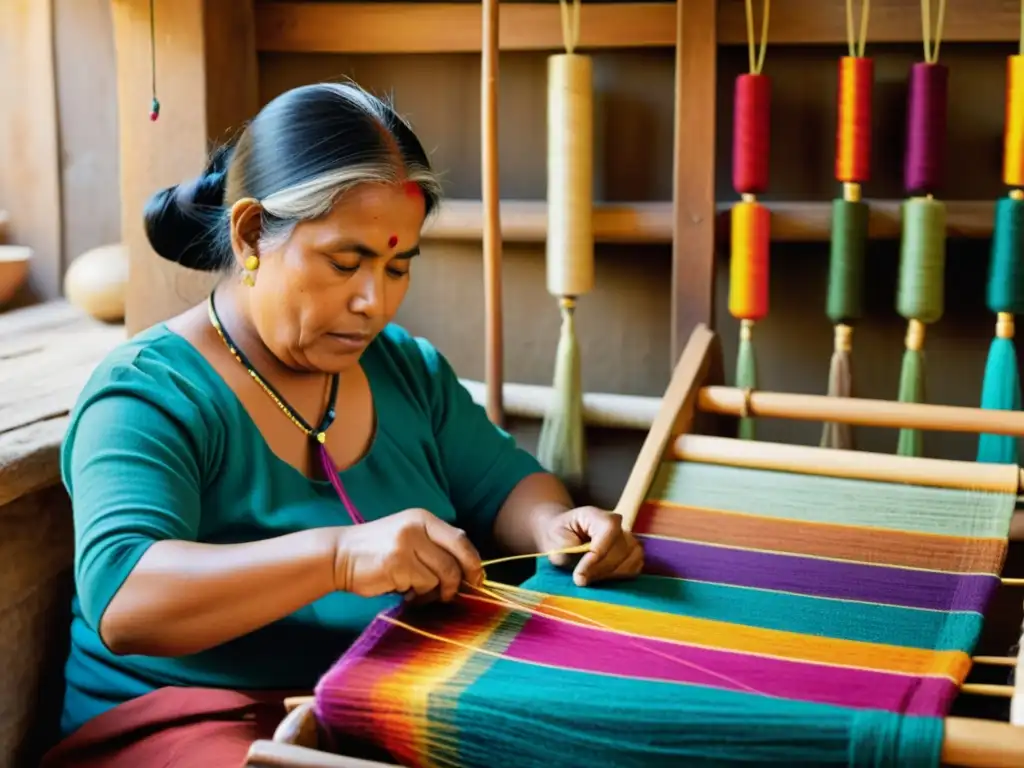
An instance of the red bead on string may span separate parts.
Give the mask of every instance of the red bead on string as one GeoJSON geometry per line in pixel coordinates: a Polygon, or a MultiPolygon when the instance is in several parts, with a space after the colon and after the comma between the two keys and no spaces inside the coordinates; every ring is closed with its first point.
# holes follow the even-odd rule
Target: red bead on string
{"type": "Polygon", "coordinates": [[[770,106],[770,80],[768,76],[748,73],[737,77],[734,97],[733,178],[733,186],[739,194],[757,194],[767,190],[769,181],[770,106]]]}
{"type": "Polygon", "coordinates": [[[874,71],[872,58],[845,56],[839,59],[838,86],[838,109],[835,177],[839,182],[863,184],[869,180],[871,159],[872,98],[874,71]]]}
{"type": "Polygon", "coordinates": [[[948,84],[948,70],[943,64],[919,62],[913,65],[910,80],[904,177],[905,189],[909,195],[937,194],[943,184],[946,142],[948,84]]]}

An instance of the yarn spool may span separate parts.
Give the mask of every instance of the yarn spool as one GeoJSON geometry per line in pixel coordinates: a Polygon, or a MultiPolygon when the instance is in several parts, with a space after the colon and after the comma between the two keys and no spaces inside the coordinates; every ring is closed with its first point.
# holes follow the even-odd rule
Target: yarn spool
{"type": "Polygon", "coordinates": [[[839,59],[838,74],[838,111],[835,168],[835,178],[841,182],[862,184],[868,181],[870,176],[871,152],[872,103],[874,74],[873,59],[853,56],[844,56],[839,59]]]}
{"type": "Polygon", "coordinates": [[[940,63],[917,62],[912,67],[909,85],[909,99],[907,121],[906,149],[904,163],[904,186],[909,196],[936,194],[944,183],[944,166],[946,147],[946,132],[948,89],[948,69],[940,63]]]}
{"type": "MultiPolygon", "coordinates": [[[[899,402],[924,402],[925,363],[923,351],[926,325],[937,322],[944,312],[944,278],[946,250],[946,207],[943,202],[930,198],[912,198],[904,201],[902,214],[903,224],[896,308],[900,315],[909,321],[902,364],[898,398],[899,402]]],[[[920,430],[902,429],[899,435],[897,452],[901,455],[920,456],[924,452],[920,430]]]]}
{"type": "Polygon", "coordinates": [[[734,92],[733,175],[733,186],[740,195],[762,193],[768,189],[769,180],[770,114],[771,88],[770,78],[766,75],[749,73],[737,76],[734,92]]]}
{"type": "MultiPolygon", "coordinates": [[[[996,203],[992,246],[986,295],[987,306],[997,317],[996,333],[989,347],[982,385],[981,408],[997,410],[1020,410],[1022,397],[1014,339],[1015,331],[1014,315],[1024,313],[1024,193],[1016,190],[996,203]]],[[[1016,464],[1018,460],[1018,441],[1014,436],[983,434],[979,436],[977,460],[983,462],[1016,464]]]]}
{"type": "Polygon", "coordinates": [[[560,299],[561,329],[556,356],[553,387],[555,399],[545,416],[538,444],[538,460],[573,491],[583,483],[585,470],[585,453],[580,352],[576,336],[574,313],[577,298],[592,290],[594,283],[594,251],[592,203],[593,121],[592,62],[590,57],[574,53],[552,55],[548,60],[548,234],[546,252],[547,291],[560,299]]]}
{"type": "Polygon", "coordinates": [[[1006,185],[1012,187],[1024,187],[1024,55],[1018,54],[1007,58],[1003,179],[1006,185]]]}

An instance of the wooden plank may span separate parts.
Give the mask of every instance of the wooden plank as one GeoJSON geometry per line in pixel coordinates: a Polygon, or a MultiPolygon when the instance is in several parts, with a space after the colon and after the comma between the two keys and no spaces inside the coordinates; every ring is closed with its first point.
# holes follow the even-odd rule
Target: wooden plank
{"type": "MultiPolygon", "coordinates": [[[[398,53],[481,52],[482,32],[480,3],[389,3],[258,2],[256,6],[256,47],[261,52],[398,53]]],[[[585,49],[668,47],[674,45],[674,3],[646,3],[583,3],[581,10],[579,47],[585,49]]],[[[563,48],[559,5],[555,3],[502,3],[498,47],[507,51],[558,50],[563,48]]]]}
{"type": "Polygon", "coordinates": [[[717,0],[678,0],[674,119],[673,228],[670,365],[677,363],[695,328],[702,323],[713,329],[715,262],[715,136],[717,45],[715,37],[717,0]]]}
{"type": "MultiPolygon", "coordinates": [[[[768,45],[794,45],[843,44],[847,43],[846,22],[846,0],[787,0],[771,4],[768,45]]],[[[1017,42],[1020,34],[1020,4],[1018,0],[970,0],[966,2],[946,2],[942,42],[1017,42]]],[[[920,0],[886,0],[871,4],[867,36],[869,53],[873,43],[920,43],[922,36],[921,7],[920,0]]],[[[727,45],[748,44],[744,0],[719,0],[718,43],[727,45]]],[[[763,2],[754,2],[756,18],[760,19],[763,2]]],[[[860,2],[855,5],[858,20],[860,2]]],[[[935,14],[933,2],[933,25],[935,14]]]]}
{"type": "Polygon", "coordinates": [[[31,247],[34,252],[28,280],[29,294],[46,299],[60,296],[63,275],[61,186],[60,181],[60,152],[55,81],[52,0],[6,0],[0,3],[0,102],[0,207],[9,213],[8,238],[12,243],[31,247]]]}
{"type": "MultiPolygon", "coordinates": [[[[596,203],[594,207],[594,233],[596,242],[628,244],[672,244],[675,219],[672,202],[643,203],[596,203]]],[[[828,242],[831,230],[831,202],[765,202],[772,215],[772,242],[828,242]]],[[[451,200],[444,202],[438,214],[424,229],[424,241],[480,241],[482,237],[482,206],[479,201],[451,200]]],[[[501,231],[504,242],[525,243],[543,243],[547,234],[547,211],[545,201],[506,200],[501,202],[501,231]]],[[[994,203],[990,201],[947,201],[947,233],[950,238],[985,239],[992,235],[994,203]]],[[[866,200],[870,204],[869,237],[878,240],[899,239],[902,229],[900,212],[901,200],[866,200]]],[[[708,216],[697,213],[698,205],[707,208],[710,192],[705,190],[706,198],[692,203],[687,220],[685,211],[680,226],[691,239],[708,220],[708,216]]],[[[721,244],[729,238],[729,218],[732,202],[714,203],[715,235],[721,244]]],[[[689,196],[694,185],[695,173],[687,177],[683,192],[689,196]]],[[[705,257],[711,246],[703,245],[705,257]]]]}
{"type": "Polygon", "coordinates": [[[172,316],[202,298],[213,284],[215,276],[186,270],[159,258],[152,250],[145,235],[142,212],[147,199],[160,189],[198,176],[206,162],[211,141],[219,141],[240,128],[258,110],[252,0],[157,0],[156,5],[156,31],[157,87],[162,109],[158,122],[149,120],[151,82],[149,0],[112,0],[118,80],[122,238],[128,249],[131,274],[126,307],[126,324],[131,334],[172,316]]]}
{"type": "MultiPolygon", "coordinates": [[[[256,6],[256,47],[261,52],[383,53],[479,53],[482,47],[479,3],[387,2],[259,2],[256,6]]],[[[664,2],[614,3],[582,4],[580,45],[583,49],[666,48],[676,45],[676,4],[664,2]]],[[[771,7],[769,45],[841,45],[846,43],[845,0],[786,0],[771,7]]],[[[1014,0],[973,0],[969,3],[948,3],[943,42],[1016,42],[1019,34],[1019,3],[1014,0]]],[[[506,51],[557,50],[563,47],[557,3],[516,3],[503,4],[499,47],[506,51]]],[[[921,40],[920,0],[888,0],[883,4],[872,4],[868,36],[870,43],[915,43],[921,40]]],[[[747,45],[744,0],[718,0],[716,25],[719,45],[747,45]]]]}
{"type": "Polygon", "coordinates": [[[56,483],[60,481],[59,460],[60,445],[68,427],[68,417],[64,415],[32,424],[16,430],[0,433],[0,508],[18,498],[56,483]]]}

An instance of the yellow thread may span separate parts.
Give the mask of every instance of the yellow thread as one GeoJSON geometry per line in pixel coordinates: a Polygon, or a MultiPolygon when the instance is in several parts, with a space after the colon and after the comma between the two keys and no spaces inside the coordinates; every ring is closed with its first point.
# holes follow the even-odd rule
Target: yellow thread
{"type": "Polygon", "coordinates": [[[591,546],[589,542],[582,544],[555,550],[539,553],[522,554],[509,556],[483,561],[481,564],[485,568],[496,564],[525,559],[537,559],[554,556],[560,554],[581,554],[590,551],[591,546]]]}
{"type": "Polygon", "coordinates": [[[847,30],[849,53],[850,57],[863,57],[865,52],[866,36],[867,26],[870,4],[870,0],[865,0],[861,10],[860,29],[860,40],[855,43],[852,4],[852,0],[846,0],[846,14],[847,30]]]}
{"type": "Polygon", "coordinates": [[[931,13],[931,0],[921,0],[922,29],[923,33],[924,57],[926,63],[935,64],[938,60],[945,13],[945,0],[938,0],[938,16],[936,24],[934,48],[931,43],[930,17],[931,13]]]}
{"type": "Polygon", "coordinates": [[[766,51],[768,26],[769,25],[770,0],[765,0],[762,22],[760,49],[755,60],[755,47],[753,25],[753,17],[752,0],[746,0],[745,4],[748,42],[749,67],[751,74],[760,74],[763,68],[766,51]]]}

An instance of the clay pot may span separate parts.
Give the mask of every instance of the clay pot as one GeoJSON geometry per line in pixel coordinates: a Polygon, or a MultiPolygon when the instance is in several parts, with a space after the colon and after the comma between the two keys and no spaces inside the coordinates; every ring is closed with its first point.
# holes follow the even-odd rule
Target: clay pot
{"type": "Polygon", "coordinates": [[[31,260],[33,253],[32,249],[26,246],[6,245],[0,245],[0,307],[10,301],[27,280],[31,260]]]}
{"type": "Polygon", "coordinates": [[[64,296],[70,303],[96,319],[106,322],[119,322],[124,319],[128,274],[128,253],[121,243],[96,247],[83,253],[70,264],[64,277],[64,296]]]}

